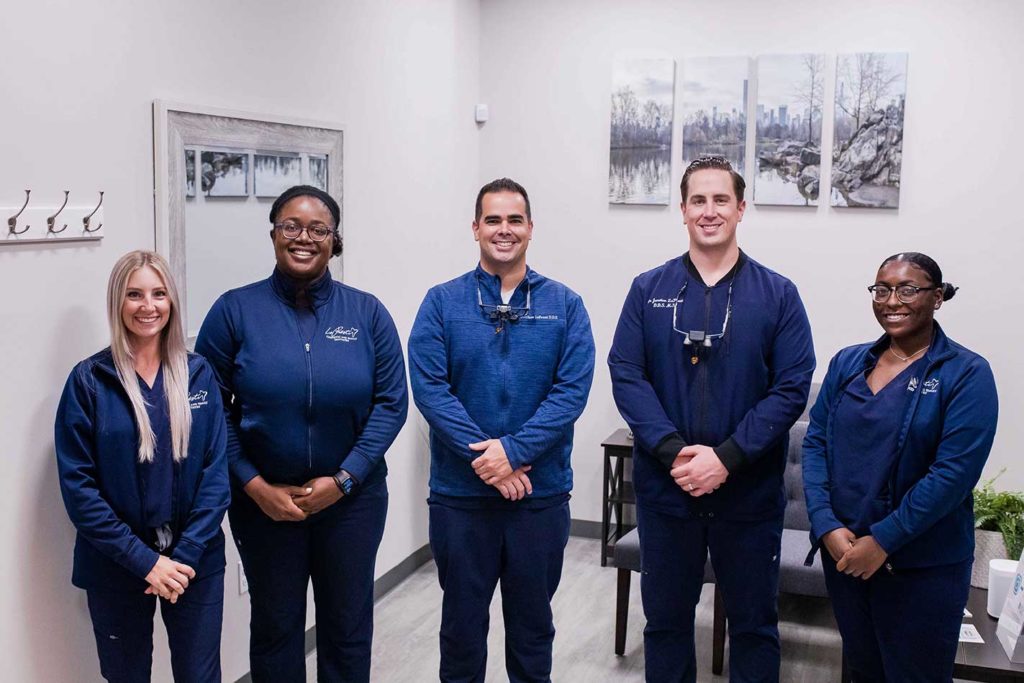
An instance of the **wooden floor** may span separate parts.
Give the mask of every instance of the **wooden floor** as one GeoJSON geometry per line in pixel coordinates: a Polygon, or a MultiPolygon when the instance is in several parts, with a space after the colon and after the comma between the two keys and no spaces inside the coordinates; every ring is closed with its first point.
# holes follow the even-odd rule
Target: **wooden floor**
{"type": "MultiPolygon", "coordinates": [[[[640,602],[639,575],[633,575],[629,623],[625,657],[615,657],[613,648],[616,569],[599,565],[599,540],[571,538],[567,549],[562,581],[553,602],[557,632],[554,647],[553,681],[569,683],[613,681],[626,683],[643,681],[643,616],[640,602]]],[[[427,563],[376,604],[372,680],[387,683],[436,681],[439,661],[438,647],[441,595],[433,563],[427,563]]],[[[841,644],[827,601],[783,595],[780,604],[780,630],[782,641],[782,682],[830,683],[840,681],[841,644]]],[[[712,599],[711,586],[705,585],[697,615],[698,681],[728,681],[728,663],[722,676],[711,675],[711,649],[712,599]]],[[[505,681],[500,591],[496,591],[491,610],[491,627],[488,639],[487,681],[505,681]]],[[[310,681],[315,681],[315,655],[311,655],[307,668],[310,681]]]]}

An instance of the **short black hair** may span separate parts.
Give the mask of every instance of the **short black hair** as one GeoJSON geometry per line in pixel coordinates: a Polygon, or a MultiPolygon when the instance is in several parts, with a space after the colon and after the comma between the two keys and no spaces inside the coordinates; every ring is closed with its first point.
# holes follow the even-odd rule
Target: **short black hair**
{"type": "Polygon", "coordinates": [[[526,189],[521,185],[510,178],[504,177],[492,181],[484,185],[479,191],[476,199],[475,208],[475,221],[479,221],[482,214],[482,202],[484,195],[491,193],[507,192],[519,194],[523,197],[526,207],[526,217],[528,221],[532,221],[530,201],[526,189]]]}
{"type": "Polygon", "coordinates": [[[942,294],[942,300],[947,301],[953,298],[959,288],[947,282],[943,282],[941,269],[935,260],[925,254],[917,252],[902,252],[888,257],[880,264],[879,269],[891,262],[896,261],[907,262],[922,270],[934,286],[938,286],[942,294]]]}
{"type": "Polygon", "coordinates": [[[334,220],[333,231],[334,241],[332,247],[332,256],[337,256],[342,253],[343,247],[339,229],[341,213],[339,204],[327,193],[313,186],[307,185],[298,185],[285,190],[274,202],[270,210],[269,219],[272,225],[276,224],[278,214],[286,203],[297,197],[304,196],[310,196],[322,202],[331,214],[334,220]]]}
{"type": "Polygon", "coordinates": [[[701,170],[720,170],[727,171],[731,176],[737,203],[742,202],[744,198],[745,182],[741,175],[735,171],[731,164],[725,157],[718,155],[703,155],[692,161],[686,168],[681,179],[680,188],[683,204],[688,198],[688,182],[691,175],[695,172],[701,170]]]}

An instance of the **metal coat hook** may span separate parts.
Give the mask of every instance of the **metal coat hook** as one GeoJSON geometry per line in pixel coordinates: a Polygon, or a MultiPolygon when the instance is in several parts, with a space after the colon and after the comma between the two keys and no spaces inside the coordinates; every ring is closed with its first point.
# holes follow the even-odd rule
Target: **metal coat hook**
{"type": "Polygon", "coordinates": [[[90,228],[90,220],[96,213],[102,205],[103,201],[104,192],[100,190],[100,198],[99,203],[91,213],[83,218],[83,228],[85,232],[90,233],[97,231],[102,228],[103,223],[99,223],[95,228],[90,228]]]}
{"type": "Polygon", "coordinates": [[[25,191],[26,195],[24,204],[16,214],[8,218],[8,222],[9,234],[19,235],[25,232],[31,228],[28,224],[21,230],[16,230],[18,219],[27,206],[31,190],[26,189],[25,191]]]}
{"type": "Polygon", "coordinates": [[[51,216],[47,218],[48,233],[55,234],[59,234],[68,228],[67,223],[59,230],[54,230],[54,227],[57,216],[61,213],[68,202],[69,190],[65,190],[65,196],[64,201],[60,208],[51,216]]]}

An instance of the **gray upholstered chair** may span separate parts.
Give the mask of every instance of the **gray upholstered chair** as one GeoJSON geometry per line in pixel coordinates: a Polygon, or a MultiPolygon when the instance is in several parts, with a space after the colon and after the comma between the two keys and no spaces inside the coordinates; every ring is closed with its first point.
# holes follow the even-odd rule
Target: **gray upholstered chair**
{"type": "MultiPolygon", "coordinates": [[[[620,656],[624,656],[631,580],[631,573],[640,571],[640,551],[638,531],[634,528],[617,541],[614,548],[613,566],[617,567],[616,616],[615,635],[615,653],[620,656]]],[[[713,669],[717,673],[721,672],[723,664],[725,637],[725,612],[721,594],[715,591],[713,669]]],[[[704,583],[715,583],[715,577],[709,558],[705,565],[704,583]]]]}
{"type": "MultiPolygon", "coordinates": [[[[827,598],[820,558],[816,555],[813,567],[803,565],[810,550],[809,531],[810,527],[803,491],[801,465],[801,449],[807,427],[806,414],[790,430],[788,454],[784,478],[787,503],[785,514],[780,563],[779,592],[827,598]]],[[[618,656],[624,654],[631,571],[640,571],[640,554],[638,533],[635,528],[615,544],[613,563],[618,569],[618,580],[616,606],[615,652],[618,656]]],[[[712,670],[716,675],[723,671],[726,622],[724,606],[720,593],[715,590],[713,636],[713,653],[712,670]]],[[[705,570],[705,583],[715,583],[709,560],[705,570]]]]}

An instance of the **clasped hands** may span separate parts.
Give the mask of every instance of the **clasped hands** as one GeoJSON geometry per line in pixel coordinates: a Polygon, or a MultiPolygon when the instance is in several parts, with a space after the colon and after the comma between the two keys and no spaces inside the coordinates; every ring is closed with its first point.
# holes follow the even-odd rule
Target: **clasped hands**
{"type": "Polygon", "coordinates": [[[887,557],[887,553],[871,535],[863,536],[858,538],[849,528],[841,527],[825,534],[821,541],[830,555],[836,562],[836,570],[851,576],[867,580],[883,565],[887,557]]]}
{"type": "Polygon", "coordinates": [[[258,475],[244,485],[244,490],[268,517],[275,521],[302,521],[310,515],[320,512],[341,499],[342,494],[332,477],[315,477],[301,486],[295,486],[283,484],[271,484],[258,475]]]}
{"type": "Polygon", "coordinates": [[[172,603],[176,603],[177,599],[185,592],[191,579],[195,578],[196,574],[195,570],[189,566],[163,555],[159,555],[156,563],[144,579],[150,584],[143,593],[156,595],[172,603]]]}
{"type": "Polygon", "coordinates": [[[689,445],[682,448],[676,456],[671,467],[670,474],[677,485],[685,492],[695,498],[715,491],[725,482],[729,473],[711,447],[700,445],[689,445]]]}
{"type": "Polygon", "coordinates": [[[532,493],[532,485],[526,473],[532,468],[527,464],[513,471],[500,439],[489,439],[485,441],[469,444],[469,449],[482,454],[473,460],[471,464],[475,473],[487,484],[496,487],[503,497],[509,500],[517,501],[532,493]]]}

